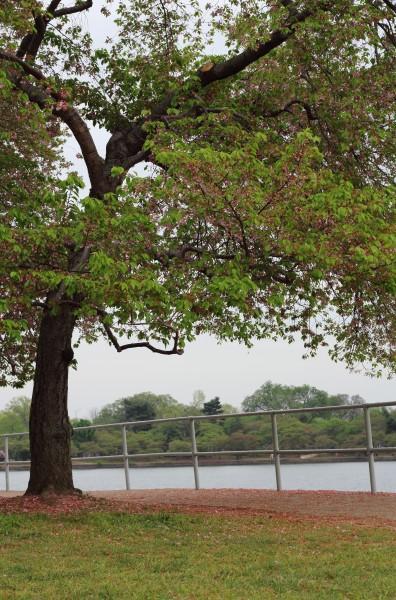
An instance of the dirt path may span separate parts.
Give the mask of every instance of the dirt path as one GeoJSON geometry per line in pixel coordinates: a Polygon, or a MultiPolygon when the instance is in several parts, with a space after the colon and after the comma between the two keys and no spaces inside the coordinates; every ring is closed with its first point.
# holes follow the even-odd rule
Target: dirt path
{"type": "Polygon", "coordinates": [[[261,514],[270,516],[321,517],[333,517],[362,520],[377,520],[396,521],[396,494],[379,494],[324,491],[313,492],[309,491],[288,491],[278,492],[266,490],[226,489],[195,490],[185,489],[163,489],[159,490],[124,491],[114,492],[93,492],[96,497],[117,501],[141,508],[177,509],[183,512],[201,512],[218,513],[231,512],[235,514],[261,514]]]}
{"type": "Polygon", "coordinates": [[[360,492],[306,491],[289,491],[277,492],[268,490],[228,489],[193,490],[189,489],[160,489],[156,490],[114,491],[108,492],[102,491],[92,492],[75,503],[62,500],[43,504],[41,499],[20,498],[21,493],[11,492],[0,492],[0,512],[62,512],[68,512],[85,508],[94,510],[98,502],[106,501],[109,509],[122,510],[130,512],[145,512],[151,510],[175,510],[185,513],[198,513],[244,515],[261,515],[271,517],[330,519],[355,520],[369,524],[384,522],[395,525],[396,521],[396,494],[379,493],[374,495],[360,492]]]}

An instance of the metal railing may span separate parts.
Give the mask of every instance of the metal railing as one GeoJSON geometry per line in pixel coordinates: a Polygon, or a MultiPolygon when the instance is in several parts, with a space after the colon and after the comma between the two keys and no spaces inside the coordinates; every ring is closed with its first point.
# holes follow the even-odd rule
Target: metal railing
{"type": "MultiPolygon", "coordinates": [[[[275,470],[276,486],[277,491],[282,491],[281,468],[281,456],[297,454],[354,454],[365,453],[368,461],[370,486],[372,494],[377,491],[376,484],[374,455],[389,452],[396,452],[396,446],[380,447],[373,447],[373,441],[370,414],[370,409],[396,406],[396,401],[390,402],[333,406],[286,409],[225,414],[176,417],[139,421],[134,421],[76,427],[74,431],[120,428],[122,436],[122,454],[95,456],[73,457],[72,462],[95,460],[112,459],[123,459],[125,475],[125,485],[127,490],[131,490],[129,459],[148,457],[191,457],[194,475],[195,489],[200,489],[199,476],[199,457],[222,455],[266,455],[273,457],[275,470]],[[350,411],[353,410],[362,410],[364,415],[364,423],[366,438],[366,447],[344,448],[280,449],[278,436],[277,415],[283,415],[332,411],[350,411]],[[271,418],[272,438],[272,449],[198,451],[197,444],[195,423],[199,421],[234,418],[243,418],[260,415],[271,418]],[[171,422],[188,422],[190,426],[191,451],[175,452],[129,453],[127,441],[127,429],[131,427],[137,427],[171,422]]],[[[0,438],[4,439],[4,464],[6,491],[10,491],[10,466],[29,465],[30,461],[11,460],[9,454],[9,438],[28,436],[28,432],[1,434],[0,438]]]]}

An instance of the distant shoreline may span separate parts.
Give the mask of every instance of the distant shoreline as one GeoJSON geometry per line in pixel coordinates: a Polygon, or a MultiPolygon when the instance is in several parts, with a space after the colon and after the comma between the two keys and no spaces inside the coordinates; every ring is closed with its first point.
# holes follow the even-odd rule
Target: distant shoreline
{"type": "MultiPolygon", "coordinates": [[[[361,456],[352,457],[344,456],[334,457],[330,459],[324,456],[317,455],[313,452],[308,458],[281,458],[281,464],[293,464],[297,465],[306,464],[326,464],[350,462],[367,462],[367,456],[361,456]]],[[[274,465],[273,460],[254,459],[228,460],[209,460],[207,458],[198,460],[201,467],[236,466],[274,465]]],[[[152,462],[146,461],[134,462],[129,458],[129,467],[134,469],[157,468],[191,467],[193,462],[189,459],[181,461],[179,460],[161,462],[157,460],[152,462]]],[[[122,459],[116,462],[102,461],[99,456],[95,461],[73,464],[73,470],[105,469],[124,468],[122,459]]],[[[375,462],[396,462],[396,455],[390,456],[381,456],[375,457],[375,462]]],[[[29,471],[29,467],[16,465],[10,465],[10,471],[29,471]]],[[[5,467],[3,461],[0,465],[0,472],[5,472],[5,467]]]]}

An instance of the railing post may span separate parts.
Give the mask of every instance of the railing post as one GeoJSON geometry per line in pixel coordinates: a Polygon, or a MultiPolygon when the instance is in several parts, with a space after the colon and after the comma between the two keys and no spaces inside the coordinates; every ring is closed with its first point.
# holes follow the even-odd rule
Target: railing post
{"type": "Polygon", "coordinates": [[[10,490],[9,469],[9,438],[5,436],[4,441],[5,462],[5,477],[6,491],[10,490]]]}
{"type": "Polygon", "coordinates": [[[123,447],[124,467],[125,475],[126,489],[130,491],[130,478],[129,467],[128,448],[127,444],[126,425],[122,426],[122,443],[123,447]]]}
{"type": "Polygon", "coordinates": [[[197,448],[195,430],[195,423],[193,418],[191,421],[191,440],[192,454],[192,458],[194,473],[195,488],[197,491],[200,487],[199,476],[199,468],[197,452],[197,448]]]}
{"type": "Polygon", "coordinates": [[[371,422],[369,408],[364,406],[364,418],[366,434],[367,447],[367,451],[369,470],[370,481],[371,493],[375,493],[376,491],[375,465],[374,458],[374,452],[372,434],[371,422]]]}
{"type": "Polygon", "coordinates": [[[279,446],[277,426],[276,414],[272,414],[271,417],[272,431],[273,449],[275,470],[277,491],[282,491],[281,472],[280,463],[279,446]]]}

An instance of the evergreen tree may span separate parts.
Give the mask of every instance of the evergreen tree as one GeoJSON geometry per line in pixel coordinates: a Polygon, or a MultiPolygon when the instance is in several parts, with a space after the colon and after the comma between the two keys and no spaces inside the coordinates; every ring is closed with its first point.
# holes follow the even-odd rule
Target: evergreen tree
{"type": "Polygon", "coordinates": [[[223,410],[219,397],[212,398],[214,399],[208,401],[203,404],[203,414],[210,415],[214,415],[223,413],[223,410]]]}

